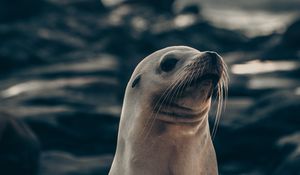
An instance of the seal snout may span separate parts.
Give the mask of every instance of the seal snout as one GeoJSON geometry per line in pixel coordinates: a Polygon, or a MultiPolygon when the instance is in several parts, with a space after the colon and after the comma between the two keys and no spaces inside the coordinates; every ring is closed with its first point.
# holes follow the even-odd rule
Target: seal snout
{"type": "Polygon", "coordinates": [[[211,51],[207,51],[202,54],[201,55],[199,59],[201,60],[198,60],[204,64],[205,64],[206,70],[210,73],[214,73],[219,74],[222,70],[220,69],[223,69],[222,59],[220,55],[215,52],[211,51]]]}
{"type": "Polygon", "coordinates": [[[221,58],[216,52],[212,51],[208,51],[204,52],[204,57],[203,55],[204,59],[208,59],[206,60],[208,61],[213,65],[219,64],[218,63],[219,59],[221,59],[221,58]]]}
{"type": "Polygon", "coordinates": [[[211,51],[207,51],[199,54],[193,59],[193,61],[188,67],[192,68],[188,70],[192,71],[192,75],[195,71],[197,76],[194,76],[193,80],[191,84],[192,85],[198,84],[207,80],[212,80],[213,84],[216,86],[223,75],[224,68],[224,64],[222,58],[215,52],[211,51]]]}

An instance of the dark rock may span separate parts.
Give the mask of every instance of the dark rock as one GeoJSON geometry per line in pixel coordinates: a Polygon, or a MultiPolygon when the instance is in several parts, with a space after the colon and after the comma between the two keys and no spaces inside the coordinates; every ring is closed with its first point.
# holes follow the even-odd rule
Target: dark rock
{"type": "Polygon", "coordinates": [[[39,175],[107,175],[110,168],[110,166],[112,162],[112,156],[104,156],[82,157],[76,157],[68,153],[60,152],[55,151],[57,152],[46,152],[42,154],[41,159],[41,166],[39,175]]]}
{"type": "Polygon", "coordinates": [[[181,28],[175,27],[169,30],[160,33],[156,35],[160,44],[161,48],[171,45],[186,45],[194,47],[200,50],[215,50],[219,52],[228,52],[241,47],[245,43],[249,40],[243,35],[239,33],[224,29],[214,27],[210,23],[203,21],[197,21],[197,22],[187,27],[181,28]]]}
{"type": "Polygon", "coordinates": [[[286,175],[293,175],[300,174],[300,166],[299,168],[300,160],[300,134],[298,131],[297,133],[284,137],[278,141],[278,146],[283,155],[279,165],[272,174],[277,175],[285,174],[286,175]]]}
{"type": "Polygon", "coordinates": [[[0,23],[3,22],[12,22],[18,20],[22,20],[31,17],[35,16],[40,12],[42,8],[43,2],[42,0],[30,0],[26,1],[18,0],[2,0],[0,3],[0,23]]]}
{"type": "Polygon", "coordinates": [[[231,97],[238,96],[247,96],[254,95],[254,92],[247,87],[247,83],[248,83],[250,78],[245,76],[239,76],[232,74],[230,76],[230,87],[228,91],[228,93],[231,97]]]}
{"type": "Polygon", "coordinates": [[[40,140],[43,150],[62,150],[70,152],[77,155],[90,155],[108,153],[113,153],[115,149],[115,145],[117,136],[117,129],[119,118],[108,114],[102,114],[74,111],[74,113],[61,113],[54,116],[50,115],[41,117],[40,116],[32,117],[27,117],[26,122],[33,130],[37,135],[40,140]]]}
{"type": "Polygon", "coordinates": [[[56,0],[48,0],[49,2],[47,3],[54,5],[58,7],[58,8],[62,6],[69,9],[72,8],[81,11],[96,13],[102,13],[106,11],[106,9],[104,5],[102,4],[101,0],[66,0],[62,1],[56,0]]]}
{"type": "Polygon", "coordinates": [[[289,122],[288,118],[294,119],[297,120],[297,118],[292,114],[297,114],[300,112],[300,108],[296,108],[300,106],[300,96],[298,95],[293,91],[278,91],[280,92],[273,93],[265,96],[261,98],[252,106],[250,106],[247,112],[249,114],[254,117],[249,118],[250,121],[261,120],[265,118],[269,118],[276,119],[284,121],[289,122]],[[293,111],[293,113],[288,113],[284,111],[293,111]]]}
{"type": "MultiPolygon", "coordinates": [[[[256,52],[258,51],[262,51],[267,50],[271,48],[276,46],[277,45],[281,42],[282,35],[277,33],[274,33],[269,35],[257,36],[255,37],[250,39],[248,43],[246,44],[244,49],[247,50],[256,52]]],[[[266,57],[261,57],[264,58],[266,57]]]]}
{"type": "Polygon", "coordinates": [[[180,13],[183,14],[193,14],[197,15],[201,14],[201,10],[199,5],[195,4],[191,4],[186,6],[181,10],[180,9],[180,13]]]}
{"type": "Polygon", "coordinates": [[[230,160],[238,160],[238,162],[244,162],[248,167],[245,171],[253,170],[260,167],[259,171],[265,172],[267,174],[272,174],[273,170],[280,166],[282,160],[286,155],[288,153],[280,151],[275,145],[279,140],[288,135],[292,134],[300,129],[299,123],[300,121],[298,115],[300,112],[300,96],[295,94],[293,91],[285,91],[272,94],[262,98],[255,103],[252,107],[245,111],[245,117],[237,119],[236,123],[239,123],[239,127],[235,128],[229,128],[225,126],[220,128],[221,132],[217,136],[216,140],[220,139],[216,145],[216,150],[220,150],[218,155],[220,162],[226,162],[230,160]],[[226,142],[227,139],[234,140],[234,142],[226,142]],[[264,164],[264,167],[254,166],[264,164]],[[218,145],[222,143],[224,145],[218,145]]]}
{"type": "Polygon", "coordinates": [[[6,114],[1,113],[0,116],[0,166],[1,174],[12,175],[18,175],[22,174],[27,175],[32,175],[36,174],[39,166],[40,149],[38,140],[28,127],[21,121],[10,116],[6,114]]]}
{"type": "Polygon", "coordinates": [[[291,47],[292,49],[296,49],[300,50],[300,45],[299,47],[300,39],[300,33],[299,35],[300,27],[300,18],[290,25],[286,31],[283,36],[282,44],[288,46],[286,47],[291,47]]]}
{"type": "MultiPolygon", "coordinates": [[[[0,92],[3,104],[0,108],[17,116],[30,125],[30,126],[40,139],[43,150],[64,150],[78,154],[90,154],[113,152],[115,147],[118,121],[119,121],[120,105],[116,95],[119,87],[117,78],[119,73],[119,66],[118,59],[109,55],[98,55],[98,56],[82,59],[82,61],[72,61],[33,68],[23,71],[15,72],[14,77],[18,77],[17,79],[13,78],[9,82],[7,87],[0,92]],[[19,89],[13,93],[13,89],[19,89]]],[[[74,59],[79,58],[85,55],[81,53],[72,55],[74,59]]]]}
{"type": "Polygon", "coordinates": [[[300,59],[300,48],[299,43],[300,39],[300,35],[298,31],[300,30],[300,19],[298,19],[288,27],[284,34],[283,34],[279,43],[273,47],[270,48],[263,52],[262,57],[266,57],[269,59],[293,59],[300,59]]]}
{"type": "Polygon", "coordinates": [[[141,4],[154,9],[162,12],[172,13],[172,11],[173,3],[176,1],[174,0],[162,0],[164,1],[160,0],[127,0],[127,3],[140,4],[141,4]]]}
{"type": "Polygon", "coordinates": [[[58,55],[69,52],[76,49],[79,49],[85,46],[85,43],[79,38],[62,32],[44,29],[34,27],[29,25],[24,27],[16,26],[12,25],[3,30],[0,30],[0,37],[3,43],[0,47],[1,68],[4,68],[0,71],[12,70],[12,69],[29,67],[54,62],[57,60],[53,59],[54,55],[58,55]],[[18,50],[18,52],[11,52],[11,50],[18,50]]]}

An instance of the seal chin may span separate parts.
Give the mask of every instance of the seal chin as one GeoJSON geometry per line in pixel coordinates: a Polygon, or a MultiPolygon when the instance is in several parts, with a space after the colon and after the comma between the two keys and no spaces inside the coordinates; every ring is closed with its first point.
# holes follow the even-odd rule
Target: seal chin
{"type": "Polygon", "coordinates": [[[163,105],[156,111],[158,115],[157,114],[157,119],[161,120],[165,122],[174,123],[188,124],[189,123],[197,123],[201,121],[205,116],[208,113],[210,101],[206,100],[200,103],[198,101],[198,104],[194,103],[193,104],[193,100],[189,99],[188,103],[187,100],[177,99],[179,100],[174,100],[174,101],[163,105]],[[188,105],[191,104],[193,105],[188,105]]]}
{"type": "Polygon", "coordinates": [[[190,124],[199,123],[202,119],[203,118],[198,116],[202,114],[199,114],[192,112],[185,113],[185,112],[178,113],[173,111],[168,111],[162,110],[158,112],[159,116],[157,118],[158,120],[169,123],[184,124],[190,124]]]}
{"type": "Polygon", "coordinates": [[[217,74],[205,74],[204,76],[198,77],[194,79],[189,83],[187,87],[183,89],[181,94],[180,94],[179,98],[176,99],[176,103],[181,106],[189,108],[196,109],[200,107],[209,100],[212,96],[214,88],[218,85],[218,82],[220,78],[217,74]]]}
{"type": "Polygon", "coordinates": [[[201,121],[208,112],[210,105],[210,99],[212,95],[214,87],[217,86],[220,76],[217,74],[213,74],[209,73],[204,75],[200,77],[197,77],[190,81],[188,84],[177,97],[172,99],[172,101],[169,101],[161,105],[160,108],[156,109],[157,113],[159,114],[158,119],[166,122],[175,123],[196,123],[201,121]]]}

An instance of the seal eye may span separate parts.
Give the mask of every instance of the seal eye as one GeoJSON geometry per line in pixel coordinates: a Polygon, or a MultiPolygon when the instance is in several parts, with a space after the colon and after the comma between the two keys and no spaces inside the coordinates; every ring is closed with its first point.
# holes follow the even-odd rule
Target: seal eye
{"type": "Polygon", "coordinates": [[[138,84],[139,84],[141,77],[141,75],[138,75],[134,80],[132,83],[131,87],[133,88],[138,84]]]}
{"type": "Polygon", "coordinates": [[[160,65],[161,70],[165,72],[168,72],[174,69],[178,61],[178,59],[174,58],[167,58],[163,60],[160,65]]]}

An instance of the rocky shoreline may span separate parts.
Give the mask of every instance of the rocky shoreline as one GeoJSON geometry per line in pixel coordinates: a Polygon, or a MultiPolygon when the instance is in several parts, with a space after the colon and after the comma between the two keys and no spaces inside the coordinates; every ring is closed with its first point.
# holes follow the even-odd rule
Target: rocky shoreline
{"type": "Polygon", "coordinates": [[[53,0],[30,0],[25,3],[23,10],[19,11],[8,1],[1,2],[0,7],[14,10],[0,10],[0,36],[1,40],[0,51],[0,96],[1,100],[0,131],[0,174],[9,175],[20,174],[59,175],[76,174],[80,175],[107,174],[109,169],[116,146],[117,130],[125,85],[135,65],[144,57],[155,50],[171,45],[187,45],[202,50],[215,50],[222,55],[230,70],[230,85],[226,111],[223,116],[214,142],[218,158],[220,175],[243,174],[260,175],[264,174],[291,175],[300,173],[299,163],[300,135],[300,50],[299,19],[290,25],[284,33],[250,38],[237,31],[215,27],[201,15],[201,9],[195,6],[190,6],[178,14],[171,11],[172,0],[167,1],[159,9],[156,3],[160,1],[127,1],[110,8],[95,0],[67,0],[63,1],[53,0]]]}

